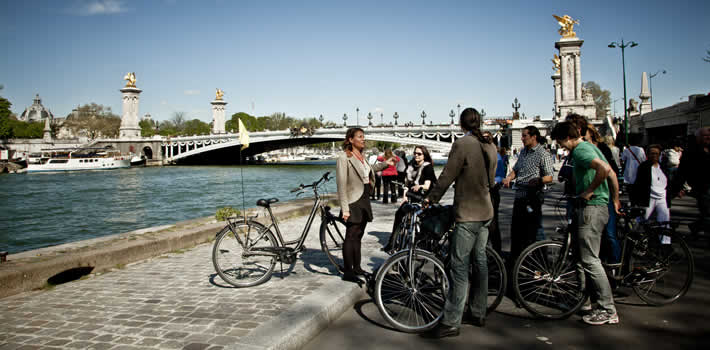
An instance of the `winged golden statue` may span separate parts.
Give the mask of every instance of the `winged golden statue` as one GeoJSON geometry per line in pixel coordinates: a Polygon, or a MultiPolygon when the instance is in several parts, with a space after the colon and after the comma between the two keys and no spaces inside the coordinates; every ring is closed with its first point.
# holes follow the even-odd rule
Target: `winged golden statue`
{"type": "Polygon", "coordinates": [[[561,17],[556,15],[552,16],[557,20],[560,27],[558,31],[560,35],[564,38],[576,38],[576,34],[573,30],[574,25],[580,23],[576,20],[572,19],[569,15],[565,15],[561,17]]]}
{"type": "Polygon", "coordinates": [[[221,100],[223,99],[224,91],[218,88],[216,90],[216,100],[221,100]]]}
{"type": "Polygon", "coordinates": [[[135,82],[136,84],[136,77],[134,72],[130,72],[126,74],[123,79],[127,81],[125,88],[126,87],[130,87],[134,88],[136,87],[135,82]]]}
{"type": "Polygon", "coordinates": [[[553,70],[555,70],[558,74],[560,71],[560,66],[561,62],[560,61],[560,57],[556,54],[554,54],[554,58],[550,60],[553,62],[553,70]]]}

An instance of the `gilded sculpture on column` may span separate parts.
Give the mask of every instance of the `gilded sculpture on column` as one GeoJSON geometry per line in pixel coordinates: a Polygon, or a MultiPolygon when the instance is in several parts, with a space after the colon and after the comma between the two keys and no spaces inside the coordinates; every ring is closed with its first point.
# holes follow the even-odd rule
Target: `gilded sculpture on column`
{"type": "Polygon", "coordinates": [[[126,86],[124,87],[132,88],[136,88],[136,84],[135,86],[136,81],[136,77],[134,72],[130,72],[126,74],[123,79],[127,81],[126,86]]]}
{"type": "Polygon", "coordinates": [[[223,98],[224,93],[222,89],[216,88],[216,100],[222,100],[223,98]]]}
{"type": "Polygon", "coordinates": [[[556,15],[552,16],[557,20],[560,27],[558,31],[560,35],[564,38],[576,38],[576,34],[573,30],[574,25],[580,23],[576,20],[575,20],[568,15],[565,15],[561,17],[556,15]]]}
{"type": "Polygon", "coordinates": [[[556,54],[553,55],[555,56],[551,60],[553,64],[553,70],[557,73],[561,72],[560,71],[560,57],[556,54]]]}

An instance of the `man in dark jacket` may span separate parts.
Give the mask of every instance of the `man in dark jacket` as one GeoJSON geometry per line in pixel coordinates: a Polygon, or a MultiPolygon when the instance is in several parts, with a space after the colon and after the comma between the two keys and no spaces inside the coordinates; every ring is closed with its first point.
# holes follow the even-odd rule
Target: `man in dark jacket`
{"type": "Polygon", "coordinates": [[[444,314],[441,322],[427,336],[437,338],[458,335],[465,304],[468,296],[469,276],[469,265],[472,258],[477,276],[477,290],[473,291],[472,310],[474,324],[483,327],[485,323],[488,287],[488,274],[487,259],[485,251],[488,238],[488,227],[493,217],[493,208],[489,191],[494,182],[496,166],[496,147],[483,137],[480,130],[481,118],[479,112],[472,108],[467,108],[460,114],[460,127],[466,132],[466,136],[459,138],[452,146],[447,163],[436,184],[431,190],[425,202],[437,203],[450,185],[455,181],[454,207],[456,224],[455,229],[451,237],[450,249],[451,265],[450,269],[451,283],[444,308],[444,314]]]}
{"type": "MultiPolygon", "coordinates": [[[[710,233],[710,131],[710,127],[706,127],[696,130],[696,147],[684,153],[681,159],[679,169],[678,183],[682,183],[686,181],[690,185],[695,196],[700,214],[699,220],[689,225],[690,231],[695,234],[702,230],[705,234],[710,233]]],[[[680,191],[679,196],[685,195],[685,191],[680,191]]]]}

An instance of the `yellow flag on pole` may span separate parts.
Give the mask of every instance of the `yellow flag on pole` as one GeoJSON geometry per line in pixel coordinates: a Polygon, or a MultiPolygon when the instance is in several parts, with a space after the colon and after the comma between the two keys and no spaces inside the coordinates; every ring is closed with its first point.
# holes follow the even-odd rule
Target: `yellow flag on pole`
{"type": "Polygon", "coordinates": [[[239,132],[239,139],[242,146],[241,145],[241,150],[245,150],[244,149],[249,147],[249,136],[248,132],[240,118],[238,122],[239,132]]]}

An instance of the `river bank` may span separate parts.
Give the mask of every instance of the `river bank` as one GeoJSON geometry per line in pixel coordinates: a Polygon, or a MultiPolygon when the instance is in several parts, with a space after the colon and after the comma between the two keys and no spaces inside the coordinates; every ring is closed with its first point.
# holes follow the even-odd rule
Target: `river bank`
{"type": "MultiPolygon", "coordinates": [[[[127,264],[192,247],[198,244],[212,241],[219,231],[227,223],[218,221],[212,216],[200,218],[103,237],[80,241],[7,255],[7,261],[0,263],[0,298],[27,291],[45,288],[82,278],[87,275],[121,268],[127,264]]],[[[302,199],[275,204],[271,207],[278,220],[308,215],[314,202],[310,199],[302,199]]],[[[260,212],[262,208],[249,208],[249,214],[260,212]]],[[[256,220],[265,222],[266,217],[260,214],[256,220]]],[[[333,194],[325,196],[336,205],[333,194]]]]}

